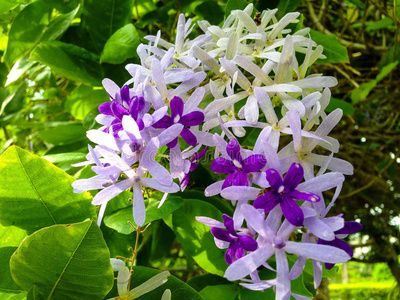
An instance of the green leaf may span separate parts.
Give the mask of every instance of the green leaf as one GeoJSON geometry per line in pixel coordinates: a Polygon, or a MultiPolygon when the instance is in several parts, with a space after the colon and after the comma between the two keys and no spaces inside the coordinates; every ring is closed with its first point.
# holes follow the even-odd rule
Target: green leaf
{"type": "Polygon", "coordinates": [[[322,45],[324,48],[323,54],[328,58],[321,60],[317,60],[317,62],[324,63],[338,63],[342,62],[349,63],[348,53],[347,52],[347,48],[339,43],[336,37],[332,35],[327,35],[317,31],[311,30],[310,34],[313,41],[315,41],[318,45],[322,45]]]}
{"type": "Polygon", "coordinates": [[[79,194],[74,194],[71,184],[75,179],[49,162],[16,146],[12,146],[3,153],[0,157],[0,180],[2,184],[0,188],[0,221],[3,225],[8,226],[13,225],[31,232],[46,226],[76,222],[95,217],[95,207],[91,205],[91,196],[88,192],[79,194]]]}
{"type": "Polygon", "coordinates": [[[46,4],[40,1],[38,1],[26,6],[15,18],[10,29],[7,49],[5,55],[5,61],[10,67],[20,58],[28,54],[39,41],[47,25],[49,24],[51,15],[52,8],[46,4]]]}
{"type": "Polygon", "coordinates": [[[348,2],[353,4],[362,9],[364,9],[365,5],[362,1],[358,0],[347,0],[348,2]]]}
{"type": "Polygon", "coordinates": [[[28,61],[28,56],[26,56],[16,62],[7,76],[7,80],[5,84],[5,86],[7,86],[13,83],[26,74],[29,69],[36,63],[32,61],[28,61]]]}
{"type": "Polygon", "coordinates": [[[18,247],[20,243],[26,236],[26,231],[14,226],[9,226],[5,227],[0,224],[0,247],[18,247]]]}
{"type": "Polygon", "coordinates": [[[210,231],[210,227],[202,224],[195,219],[196,216],[206,216],[218,220],[222,220],[222,213],[216,209],[213,205],[202,201],[191,199],[185,199],[183,206],[172,214],[172,227],[178,240],[186,252],[191,255],[198,265],[210,273],[222,276],[228,266],[225,261],[224,256],[225,251],[222,250],[216,247],[213,236],[210,231]]]}
{"type": "Polygon", "coordinates": [[[295,11],[301,2],[301,0],[280,0],[277,7],[278,9],[277,13],[276,15],[278,20],[288,13],[295,11]]]}
{"type": "Polygon", "coordinates": [[[86,138],[86,130],[81,124],[77,123],[68,123],[66,124],[58,125],[58,126],[43,130],[39,132],[39,136],[46,142],[50,143],[54,145],[60,145],[71,144],[78,141],[82,140],[86,138]]]}
{"type": "Polygon", "coordinates": [[[260,300],[271,299],[275,299],[275,294],[273,290],[273,287],[272,287],[262,291],[256,291],[250,290],[246,288],[241,288],[239,291],[239,299],[242,300],[260,300]]]}
{"type": "MultiPolygon", "coordinates": [[[[168,197],[168,198],[162,206],[158,208],[159,203],[156,199],[150,198],[149,202],[150,202],[146,209],[146,218],[143,226],[153,221],[160,219],[176,210],[181,207],[183,202],[181,197],[168,197]]],[[[134,230],[128,222],[129,221],[133,224],[135,224],[133,218],[132,206],[128,207],[120,210],[115,213],[104,218],[104,224],[108,227],[113,229],[123,234],[131,234],[134,230]]]]}
{"type": "Polygon", "coordinates": [[[399,62],[400,61],[394,61],[383,67],[381,71],[376,78],[377,83],[378,82],[381,81],[381,80],[392,72],[397,66],[399,62]]]}
{"type": "Polygon", "coordinates": [[[0,117],[3,113],[7,114],[10,114],[18,111],[22,109],[24,102],[25,96],[26,94],[27,84],[24,80],[19,86],[15,88],[13,92],[2,102],[0,110],[0,117]]]}
{"type": "Polygon", "coordinates": [[[132,57],[137,56],[136,51],[137,46],[140,44],[139,35],[135,28],[132,24],[128,24],[123,27],[117,30],[107,41],[101,54],[100,61],[102,63],[121,64],[127,59],[132,57]]]}
{"type": "MultiPolygon", "coordinates": [[[[175,277],[176,276],[171,275],[168,277],[168,281],[156,289],[140,297],[140,300],[148,300],[161,299],[162,294],[166,289],[170,289],[171,293],[172,299],[180,299],[201,300],[205,300],[201,295],[188,285],[175,277]]],[[[132,278],[131,289],[141,284],[151,278],[160,273],[160,271],[140,266],[133,267],[134,272],[132,278]]]]}
{"type": "Polygon", "coordinates": [[[225,10],[225,17],[229,16],[232,10],[243,10],[248,4],[246,0],[229,0],[226,5],[225,10]]]}
{"type": "Polygon", "coordinates": [[[83,8],[83,12],[81,17],[83,25],[91,38],[91,42],[93,43],[96,53],[101,53],[102,50],[107,41],[113,34],[117,30],[130,22],[133,4],[133,0],[104,0],[100,1],[96,0],[85,0],[83,8]]]}
{"type": "Polygon", "coordinates": [[[73,10],[80,4],[81,0],[41,0],[41,1],[53,6],[56,9],[62,13],[67,13],[73,10]]]}
{"type": "Polygon", "coordinates": [[[378,21],[370,23],[366,26],[365,30],[370,32],[371,31],[378,30],[386,28],[394,28],[392,19],[387,17],[383,17],[385,18],[381,19],[378,21]]]}
{"type": "Polygon", "coordinates": [[[204,19],[208,21],[213,25],[217,25],[223,21],[223,11],[222,7],[216,2],[218,1],[208,0],[202,3],[195,8],[195,14],[200,16],[204,19]]]}
{"type": "Polygon", "coordinates": [[[114,274],[110,262],[109,252],[100,230],[94,221],[87,221],[70,225],[56,225],[41,229],[25,239],[11,258],[11,273],[16,283],[26,290],[30,289],[35,285],[42,296],[46,299],[74,300],[89,299],[102,299],[113,286],[114,274]]]}
{"type": "Polygon", "coordinates": [[[67,153],[52,154],[46,155],[41,157],[54,164],[59,164],[66,163],[70,164],[80,162],[86,160],[86,156],[84,153],[76,152],[71,152],[67,153]]]}
{"type": "Polygon", "coordinates": [[[25,4],[30,1],[28,0],[4,0],[0,1],[0,12],[6,12],[13,9],[21,4],[25,4]]]}
{"type": "Polygon", "coordinates": [[[207,274],[197,276],[190,279],[187,283],[196,290],[199,291],[203,290],[205,287],[213,285],[217,285],[230,284],[231,282],[224,278],[223,277],[208,273],[205,273],[207,274]]]}
{"type": "Polygon", "coordinates": [[[331,112],[338,108],[342,109],[343,113],[343,114],[352,115],[354,114],[355,110],[355,108],[349,103],[343,100],[335,98],[331,98],[331,99],[328,106],[327,106],[325,110],[328,112],[331,112]]]}
{"type": "Polygon", "coordinates": [[[44,299],[42,295],[39,293],[38,289],[35,284],[29,291],[27,295],[26,300],[42,300],[44,299]]]}
{"type": "Polygon", "coordinates": [[[100,66],[97,61],[97,56],[87,50],[71,44],[67,44],[59,41],[49,41],[40,43],[32,52],[30,56],[31,60],[40,62],[50,67],[55,72],[67,78],[75,81],[82,82],[95,86],[100,86],[102,78],[102,71],[100,66]]]}
{"type": "Polygon", "coordinates": [[[137,0],[135,3],[135,5],[132,11],[132,18],[136,19],[140,19],[141,17],[147,13],[152,11],[157,10],[157,6],[155,4],[152,0],[137,0]]]}
{"type": "Polygon", "coordinates": [[[313,298],[314,296],[306,287],[304,283],[303,275],[300,275],[299,277],[294,280],[291,280],[291,290],[292,292],[306,297],[313,298]]]}
{"type": "Polygon", "coordinates": [[[214,285],[205,287],[204,289],[200,291],[200,294],[207,300],[221,299],[228,300],[235,300],[237,295],[239,291],[237,286],[233,284],[228,284],[230,285],[214,285]]]}
{"type": "Polygon", "coordinates": [[[97,107],[103,103],[111,100],[108,95],[103,88],[92,87],[84,85],[80,85],[73,91],[67,99],[65,103],[65,109],[73,115],[75,119],[82,120],[94,109],[99,108],[97,107]]]}
{"type": "Polygon", "coordinates": [[[59,15],[50,22],[47,29],[43,34],[41,38],[42,41],[51,40],[55,39],[58,37],[67,30],[78,11],[79,11],[80,5],[76,6],[75,5],[75,9],[68,13],[59,15]]]}
{"type": "Polygon", "coordinates": [[[1,264],[0,273],[0,299],[8,299],[12,296],[20,293],[24,291],[13,281],[11,276],[10,269],[10,258],[17,248],[18,247],[2,247],[0,250],[0,266],[1,264]]]}

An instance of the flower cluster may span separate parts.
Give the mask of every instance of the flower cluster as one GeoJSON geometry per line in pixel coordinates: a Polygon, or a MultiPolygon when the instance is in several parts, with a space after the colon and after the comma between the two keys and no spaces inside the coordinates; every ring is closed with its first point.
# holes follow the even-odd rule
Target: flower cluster
{"type": "Polygon", "coordinates": [[[133,189],[133,214],[135,223],[141,226],[145,221],[144,187],[168,193],[174,193],[187,187],[190,179],[189,174],[196,169],[206,150],[215,147],[211,170],[223,177],[205,189],[205,196],[219,195],[231,201],[235,208],[234,216],[223,215],[223,222],[200,216],[198,221],[210,226],[218,248],[227,249],[225,258],[228,265],[225,275],[228,280],[242,280],[242,285],[252,290],[262,290],[274,286],[277,299],[302,298],[291,292],[290,281],[297,278],[303,271],[307,258],[313,261],[315,288],[321,283],[323,263],[330,269],[334,264],[348,261],[352,255],[351,247],[341,239],[362,229],[357,222],[345,222],[342,216],[326,216],[339,195],[345,175],[352,175],[353,169],[349,162],[333,157],[340,147],[338,141],[328,135],[341,118],[342,112],[339,108],[328,114],[324,111],[330,100],[330,88],[338,83],[335,78],[318,74],[310,74],[310,67],[318,58],[324,58],[322,46],[317,46],[308,36],[309,28],[297,28],[299,13],[289,13],[278,21],[275,16],[276,10],[264,11],[253,20],[253,5],[249,4],[245,9],[232,11],[220,28],[204,21],[197,23],[204,33],[192,40],[188,38],[193,28],[191,21],[180,15],[174,44],[161,38],[161,34],[144,37],[150,42],[137,47],[141,64],[130,64],[125,67],[133,77],[121,88],[107,78],[102,83],[111,100],[99,107],[100,114],[96,119],[102,128],[88,131],[87,136],[97,146],[89,147],[87,161],[76,165],[92,165],[92,169],[97,175],[88,179],[79,179],[72,184],[76,192],[101,189],[93,199],[93,204],[101,206],[98,221],[100,225],[108,201],[127,189],[133,189]],[[264,267],[276,272],[276,279],[263,280],[258,273],[264,267]],[[245,136],[250,127],[254,141],[242,148],[237,139],[245,136]],[[159,163],[155,158],[164,153],[169,154],[169,168],[159,163]],[[297,262],[289,269],[287,254],[298,254],[297,262]],[[323,192],[331,189],[335,190],[333,199],[325,199],[323,192]],[[301,242],[292,241],[296,235],[302,235],[301,242]]]}

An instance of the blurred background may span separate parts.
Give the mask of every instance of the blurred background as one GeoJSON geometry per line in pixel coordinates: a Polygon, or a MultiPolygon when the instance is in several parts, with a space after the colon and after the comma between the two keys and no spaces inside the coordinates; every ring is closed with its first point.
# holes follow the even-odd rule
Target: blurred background
{"type": "MultiPolygon", "coordinates": [[[[140,43],[146,43],[145,36],[161,30],[163,39],[173,41],[179,13],[183,13],[194,22],[205,19],[217,26],[231,10],[244,8],[249,2],[244,0],[199,1],[181,0],[84,0],[0,0],[0,153],[14,144],[46,158],[72,175],[77,171],[69,164],[84,160],[87,149],[86,131],[97,126],[94,120],[98,105],[109,100],[101,85],[101,79],[108,77],[121,86],[131,77],[124,67],[129,63],[140,63],[135,49],[140,43]]],[[[361,222],[364,231],[352,236],[350,243],[356,252],[353,260],[339,268],[335,277],[324,283],[318,295],[320,299],[399,299],[400,269],[399,258],[400,198],[400,80],[398,64],[400,60],[399,30],[400,8],[398,1],[325,0],[319,1],[289,0],[251,1],[257,10],[278,8],[278,17],[292,11],[301,11],[303,25],[312,29],[311,38],[323,46],[327,59],[318,61],[311,72],[335,76],[339,83],[332,91],[332,99],[328,112],[340,107],[345,113],[332,135],[342,143],[337,157],[350,161],[354,167],[354,175],[347,177],[341,195],[335,203],[333,214],[344,214],[345,219],[361,222]]],[[[190,36],[193,37],[202,32],[197,25],[190,36]]]]}

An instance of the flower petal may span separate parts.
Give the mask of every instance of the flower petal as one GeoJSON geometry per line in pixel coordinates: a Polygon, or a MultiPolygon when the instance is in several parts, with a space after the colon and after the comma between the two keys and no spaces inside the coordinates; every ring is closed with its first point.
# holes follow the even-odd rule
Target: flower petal
{"type": "Polygon", "coordinates": [[[233,162],[222,157],[216,157],[211,164],[211,170],[216,173],[232,174],[233,173],[237,171],[237,167],[235,166],[234,166],[233,162]]]}
{"type": "Polygon", "coordinates": [[[243,164],[243,170],[245,173],[256,172],[260,171],[266,164],[266,160],[264,156],[260,154],[255,154],[257,155],[252,155],[244,159],[243,164]]]}
{"type": "Polygon", "coordinates": [[[290,190],[292,190],[296,188],[304,178],[304,172],[303,168],[300,164],[294,163],[293,163],[287,172],[283,181],[283,185],[290,190]]]}
{"type": "Polygon", "coordinates": [[[289,223],[295,226],[299,226],[303,225],[304,220],[304,216],[302,210],[294,200],[288,197],[283,197],[283,199],[280,204],[284,215],[287,219],[289,223]]]}
{"type": "Polygon", "coordinates": [[[205,118],[203,113],[199,111],[194,111],[192,112],[187,114],[181,117],[180,121],[178,121],[186,127],[192,126],[196,126],[201,124],[204,122],[204,118],[205,118]]]}
{"type": "Polygon", "coordinates": [[[195,135],[187,128],[183,128],[180,135],[185,141],[188,144],[192,146],[196,146],[197,142],[197,139],[195,135]]]}
{"type": "Polygon", "coordinates": [[[171,114],[171,118],[173,119],[178,115],[181,117],[183,113],[184,105],[183,101],[180,97],[174,96],[170,102],[171,114]]]}
{"type": "Polygon", "coordinates": [[[264,209],[264,213],[269,213],[272,209],[282,201],[282,197],[278,194],[273,192],[268,192],[256,198],[253,204],[254,207],[258,209],[264,209]]]}

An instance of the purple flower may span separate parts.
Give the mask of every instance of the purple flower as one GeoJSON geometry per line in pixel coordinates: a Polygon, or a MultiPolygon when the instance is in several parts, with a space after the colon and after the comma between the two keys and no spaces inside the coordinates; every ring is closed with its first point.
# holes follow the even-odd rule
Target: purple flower
{"type": "MultiPolygon", "coordinates": [[[[171,116],[166,115],[154,124],[153,125],[154,128],[167,128],[175,124],[179,123],[185,126],[184,127],[180,135],[189,145],[194,146],[197,144],[197,139],[195,135],[190,131],[188,127],[200,125],[204,120],[204,114],[199,111],[193,111],[183,116],[184,106],[184,102],[180,97],[174,96],[170,103],[171,111],[171,116]]],[[[178,141],[178,138],[176,138],[166,145],[170,148],[174,148],[178,141]]]]}
{"type": "MultiPolygon", "coordinates": [[[[345,222],[344,227],[334,232],[335,233],[335,237],[333,240],[329,241],[321,239],[318,239],[317,244],[323,245],[327,245],[335,247],[344,250],[351,258],[353,255],[353,251],[350,245],[349,245],[340,238],[345,238],[348,234],[352,234],[362,230],[362,226],[360,223],[356,222],[345,222]]],[[[333,268],[334,264],[330,263],[325,263],[325,266],[328,270],[333,268]]]]}
{"type": "Polygon", "coordinates": [[[234,222],[232,218],[224,214],[223,217],[223,222],[227,230],[215,227],[211,227],[211,233],[218,239],[229,243],[228,249],[225,255],[225,259],[228,264],[232,264],[235,260],[239,259],[245,255],[245,251],[255,251],[257,248],[257,242],[251,237],[247,235],[239,235],[236,231],[234,227],[234,222]]]}
{"type": "Polygon", "coordinates": [[[316,202],[320,200],[319,196],[310,192],[300,191],[295,189],[303,179],[304,173],[302,166],[299,164],[293,163],[289,169],[284,179],[281,176],[275,169],[270,169],[266,171],[266,178],[272,188],[267,189],[266,193],[256,198],[253,204],[255,208],[260,208],[264,209],[265,213],[269,213],[276,205],[280,204],[283,214],[292,225],[297,226],[303,225],[304,220],[304,216],[303,212],[295,200],[303,200],[312,202],[316,202]]]}
{"type": "Polygon", "coordinates": [[[264,156],[260,154],[255,154],[243,159],[240,152],[240,146],[237,140],[231,140],[227,145],[226,150],[231,160],[226,159],[222,157],[218,157],[212,162],[211,167],[212,171],[216,173],[222,173],[229,174],[222,185],[222,189],[231,186],[249,186],[248,178],[248,174],[253,172],[257,172],[261,170],[266,164],[266,160],[264,156]]]}
{"type": "Polygon", "coordinates": [[[143,97],[139,97],[135,96],[131,97],[130,94],[129,88],[126,84],[120,89],[120,93],[116,93],[114,97],[110,96],[112,98],[111,102],[104,103],[99,106],[99,110],[102,114],[111,116],[115,117],[110,126],[107,127],[105,131],[109,133],[109,127],[112,127],[113,133],[114,131],[114,136],[118,137],[118,133],[122,128],[122,119],[124,115],[130,115],[136,122],[141,131],[144,127],[144,123],[139,117],[139,112],[142,111],[145,106],[145,101],[143,97]]]}
{"type": "Polygon", "coordinates": [[[185,189],[189,181],[189,173],[194,171],[198,166],[199,162],[199,160],[205,156],[207,149],[207,147],[205,147],[202,151],[198,153],[199,152],[194,153],[190,160],[189,159],[190,165],[189,172],[185,174],[180,183],[181,187],[181,189],[185,189]]]}

